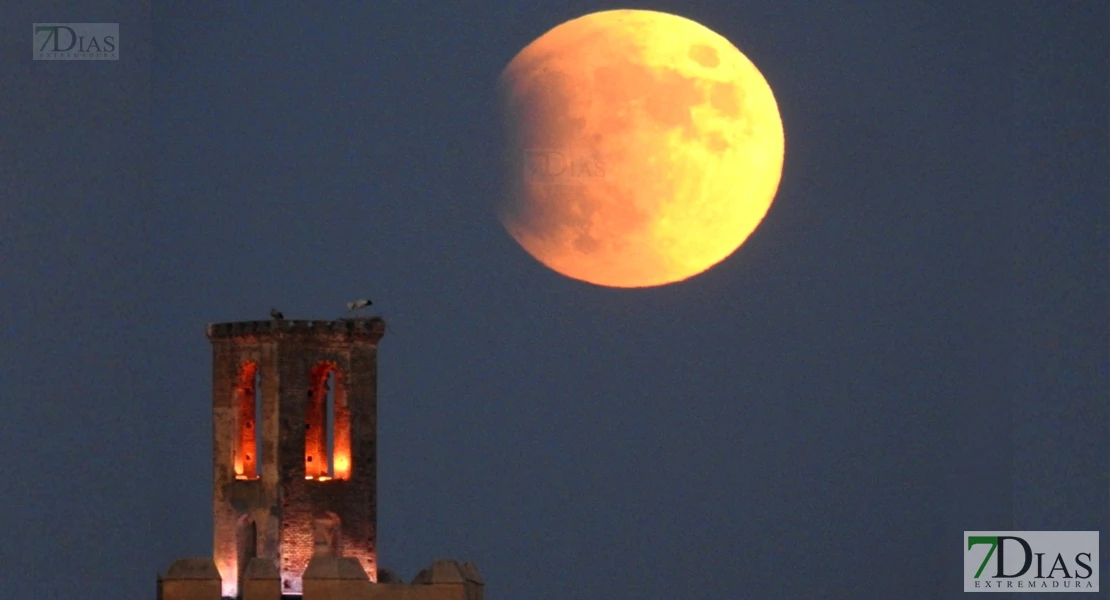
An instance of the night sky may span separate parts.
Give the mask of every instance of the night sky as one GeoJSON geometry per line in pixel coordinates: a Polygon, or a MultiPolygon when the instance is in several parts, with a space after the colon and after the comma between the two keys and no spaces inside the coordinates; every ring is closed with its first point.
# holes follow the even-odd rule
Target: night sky
{"type": "Polygon", "coordinates": [[[1110,530],[1110,355],[1108,291],[1110,8],[1103,1],[837,2],[697,0],[630,4],[597,2],[138,2],[18,0],[4,3],[0,78],[0,596],[7,599],[154,598],[156,574],[178,557],[211,555],[211,349],[203,328],[210,322],[264,319],[272,306],[293,320],[343,317],[345,302],[368,294],[390,326],[379,352],[379,560],[407,580],[437,557],[472,560],[485,577],[487,600],[961,598],[963,530],[1110,530]],[[684,283],[639,291],[602,288],[565,278],[536,263],[502,228],[491,209],[500,178],[496,76],[522,47],[563,21],[611,7],[655,9],[693,19],[729,39],[756,64],[775,92],[787,136],[783,180],[769,213],[749,240],[724,263],[684,283]],[[28,47],[34,22],[119,22],[121,49],[117,62],[32,62],[28,47]]]}

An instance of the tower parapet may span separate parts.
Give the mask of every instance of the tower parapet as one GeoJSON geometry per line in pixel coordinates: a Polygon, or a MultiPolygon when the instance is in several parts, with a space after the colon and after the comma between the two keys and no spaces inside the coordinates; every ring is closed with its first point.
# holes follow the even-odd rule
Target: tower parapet
{"type": "Polygon", "coordinates": [[[222,339],[235,338],[297,336],[317,336],[328,333],[337,335],[371,339],[375,343],[381,339],[385,332],[385,321],[379,317],[361,319],[311,320],[275,320],[230,322],[210,324],[205,328],[208,338],[213,341],[222,339]]]}

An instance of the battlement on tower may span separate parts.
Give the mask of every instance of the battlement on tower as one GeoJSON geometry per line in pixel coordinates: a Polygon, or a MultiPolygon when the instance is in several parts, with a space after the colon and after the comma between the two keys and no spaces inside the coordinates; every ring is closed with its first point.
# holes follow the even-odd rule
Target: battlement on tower
{"type": "MultiPolygon", "coordinates": [[[[301,594],[282,594],[276,569],[270,561],[258,558],[251,559],[238,600],[484,600],[484,583],[474,563],[439,558],[424,569],[409,583],[405,583],[389,571],[381,570],[379,582],[372,582],[357,559],[334,556],[317,556],[312,558],[304,573],[304,588],[301,594]]],[[[211,559],[180,559],[171,566],[169,574],[158,578],[158,600],[232,600],[220,594],[220,576],[211,559]]]]}
{"type": "Polygon", "coordinates": [[[361,338],[375,343],[383,337],[386,327],[385,320],[377,316],[366,318],[351,318],[332,320],[288,320],[280,319],[218,323],[206,325],[206,336],[211,340],[249,338],[274,338],[304,336],[315,337],[333,335],[339,339],[346,338],[361,338]]]}

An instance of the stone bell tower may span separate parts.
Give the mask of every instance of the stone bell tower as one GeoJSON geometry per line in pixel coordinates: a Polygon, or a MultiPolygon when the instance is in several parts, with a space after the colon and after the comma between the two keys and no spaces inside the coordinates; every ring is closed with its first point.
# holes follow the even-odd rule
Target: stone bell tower
{"type": "Polygon", "coordinates": [[[386,330],[382,318],[325,321],[277,320],[212,324],[206,330],[213,349],[214,560],[222,581],[222,596],[237,597],[247,565],[254,556],[272,561],[279,574],[282,595],[302,594],[302,577],[313,556],[339,556],[356,558],[372,582],[377,580],[376,509],[377,345],[386,330]]]}

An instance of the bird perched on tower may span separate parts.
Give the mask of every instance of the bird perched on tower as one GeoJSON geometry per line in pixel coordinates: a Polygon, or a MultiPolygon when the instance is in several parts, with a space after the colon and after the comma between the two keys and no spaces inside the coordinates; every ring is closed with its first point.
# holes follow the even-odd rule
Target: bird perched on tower
{"type": "Polygon", "coordinates": [[[354,312],[365,308],[372,305],[372,301],[368,299],[359,299],[347,303],[348,310],[354,312]]]}
{"type": "Polygon", "coordinates": [[[283,320],[284,318],[283,313],[274,308],[271,308],[270,313],[271,318],[278,320],[283,320]]]}

